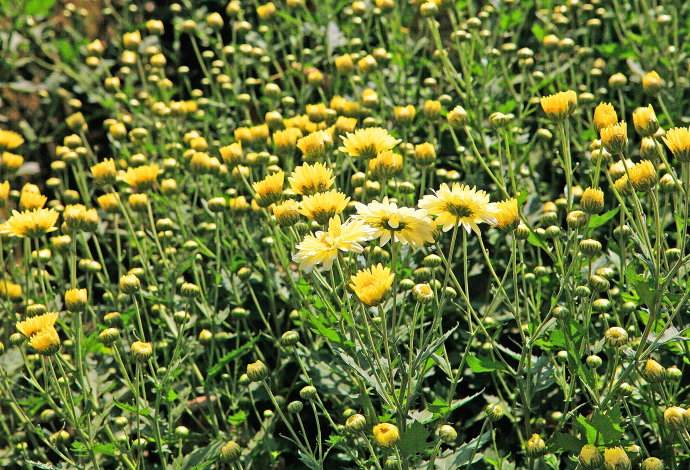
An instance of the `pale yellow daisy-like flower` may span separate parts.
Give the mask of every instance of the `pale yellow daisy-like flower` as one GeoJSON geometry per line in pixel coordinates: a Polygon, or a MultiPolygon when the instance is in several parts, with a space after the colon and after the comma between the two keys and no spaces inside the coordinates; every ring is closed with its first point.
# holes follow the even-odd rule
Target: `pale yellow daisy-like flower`
{"type": "Polygon", "coordinates": [[[485,191],[457,183],[453,183],[451,188],[444,182],[433,195],[425,195],[419,202],[419,207],[431,215],[436,216],[435,224],[442,227],[443,231],[449,231],[457,225],[462,225],[469,234],[471,228],[478,236],[480,232],[477,224],[483,222],[493,225],[497,224],[496,214],[497,210],[495,203],[490,203],[489,196],[485,191]]]}
{"type": "Polygon", "coordinates": [[[355,203],[357,214],[352,217],[364,221],[376,230],[374,237],[379,238],[382,247],[392,238],[394,242],[399,242],[403,244],[409,244],[414,247],[420,247],[427,243],[433,243],[436,229],[431,219],[425,211],[407,207],[399,207],[385,196],[381,202],[373,201],[366,205],[362,203],[355,203]]]}
{"type": "Polygon", "coordinates": [[[144,190],[152,187],[155,182],[160,171],[160,167],[156,164],[152,164],[148,165],[143,165],[133,168],[128,168],[122,179],[127,184],[134,187],[138,190],[144,190]]]}
{"type": "Polygon", "coordinates": [[[28,318],[25,320],[17,322],[16,325],[17,330],[27,337],[30,337],[41,330],[54,325],[58,317],[58,312],[48,312],[41,315],[28,318]]]}
{"type": "Polygon", "coordinates": [[[307,164],[302,165],[295,168],[288,180],[293,191],[298,194],[307,195],[311,195],[328,190],[332,187],[335,181],[332,170],[325,165],[317,162],[313,165],[307,164]]]}
{"type": "Polygon", "coordinates": [[[9,197],[9,195],[11,188],[9,181],[5,181],[2,183],[0,183],[0,207],[4,207],[6,204],[9,197]]]}
{"type": "Polygon", "coordinates": [[[361,270],[351,277],[349,286],[357,296],[361,302],[368,306],[375,306],[381,303],[384,296],[392,284],[395,276],[388,267],[384,267],[382,264],[378,264],[361,270]]]}
{"type": "Polygon", "coordinates": [[[304,197],[301,204],[301,214],[310,219],[315,220],[320,224],[324,224],[332,217],[340,213],[346,208],[350,198],[334,189],[327,192],[318,193],[313,195],[304,197]]]}
{"type": "Polygon", "coordinates": [[[601,141],[605,149],[614,154],[622,153],[628,145],[627,128],[627,124],[624,120],[619,123],[614,124],[601,129],[600,134],[601,141]]]}
{"type": "Polygon", "coordinates": [[[507,232],[511,231],[517,227],[519,223],[519,213],[517,200],[514,198],[513,198],[496,203],[497,210],[494,214],[497,221],[496,226],[500,229],[507,232]]]}
{"type": "Polygon", "coordinates": [[[15,171],[19,169],[23,165],[24,161],[24,157],[10,152],[2,152],[2,156],[0,159],[0,167],[9,171],[15,171]]]}
{"type": "Polygon", "coordinates": [[[42,208],[29,211],[19,212],[15,210],[9,220],[3,226],[0,232],[10,234],[11,236],[35,238],[56,230],[55,225],[59,216],[58,212],[53,209],[46,209],[42,208]]]}
{"type": "Polygon", "coordinates": [[[294,224],[299,220],[300,212],[300,203],[292,199],[287,199],[279,203],[274,204],[271,208],[273,214],[280,225],[287,226],[294,224]]]}
{"type": "Polygon", "coordinates": [[[31,337],[28,344],[40,354],[46,356],[52,355],[58,351],[60,346],[60,339],[56,329],[52,326],[48,326],[35,334],[31,337]]]}
{"type": "Polygon", "coordinates": [[[103,161],[96,164],[91,167],[91,171],[94,177],[95,181],[99,184],[112,184],[115,182],[117,171],[115,163],[113,159],[104,159],[103,161]]]}
{"type": "Polygon", "coordinates": [[[296,145],[301,151],[305,160],[310,161],[315,161],[320,159],[325,156],[326,149],[332,141],[331,135],[324,131],[314,131],[298,140],[296,145]]]}
{"type": "Polygon", "coordinates": [[[36,192],[23,190],[20,195],[19,205],[22,210],[30,210],[39,209],[44,207],[47,201],[47,197],[36,192]]]}
{"type": "Polygon", "coordinates": [[[339,150],[353,157],[374,158],[380,153],[394,148],[402,140],[396,139],[390,135],[386,129],[378,127],[357,129],[354,133],[348,133],[344,136],[341,136],[343,143],[339,150]]]}
{"type": "Polygon", "coordinates": [[[593,119],[596,130],[598,131],[606,127],[616,124],[618,121],[617,114],[613,106],[609,103],[602,102],[595,108],[594,112],[593,119]]]}
{"type": "Polygon", "coordinates": [[[23,144],[25,139],[19,134],[13,131],[5,130],[0,128],[0,151],[4,150],[13,149],[23,144]]]}
{"type": "Polygon", "coordinates": [[[577,105],[577,95],[574,90],[569,90],[551,95],[542,97],[540,101],[542,108],[549,118],[557,121],[565,119],[573,113],[577,105]]]}
{"type": "Polygon", "coordinates": [[[390,150],[379,153],[375,158],[369,160],[369,170],[375,175],[382,178],[387,178],[395,175],[401,171],[403,166],[403,156],[390,150]]]}
{"type": "Polygon", "coordinates": [[[360,243],[372,239],[374,230],[362,221],[352,219],[342,224],[340,217],[336,216],[330,219],[327,231],[319,231],[314,234],[308,234],[296,247],[298,251],[293,257],[293,261],[299,263],[300,268],[309,273],[317,265],[322,264],[325,270],[330,270],[334,261],[340,252],[362,253],[363,249],[360,243]]]}

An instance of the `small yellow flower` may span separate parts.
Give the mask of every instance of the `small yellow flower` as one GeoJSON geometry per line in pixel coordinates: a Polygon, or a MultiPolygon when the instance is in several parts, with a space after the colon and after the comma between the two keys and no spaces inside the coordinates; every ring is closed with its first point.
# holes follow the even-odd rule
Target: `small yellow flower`
{"type": "Polygon", "coordinates": [[[140,191],[141,190],[145,190],[151,188],[155,182],[160,172],[160,167],[156,164],[152,164],[148,165],[144,165],[133,168],[130,167],[122,178],[124,182],[140,191]]]}
{"type": "Polygon", "coordinates": [[[351,72],[354,67],[354,63],[351,54],[344,54],[344,55],[336,57],[334,62],[336,67],[337,71],[342,74],[347,74],[351,72]]]}
{"type": "Polygon", "coordinates": [[[288,199],[272,206],[272,212],[279,224],[283,226],[291,226],[299,220],[300,212],[300,203],[292,199],[288,199]]]}
{"type": "Polygon", "coordinates": [[[540,100],[542,108],[549,118],[555,121],[563,120],[570,116],[574,111],[577,105],[577,94],[572,90],[566,91],[543,97],[540,100]]]}
{"type": "Polygon", "coordinates": [[[373,427],[373,431],[374,437],[376,441],[380,446],[385,447],[392,447],[395,443],[399,441],[400,437],[398,428],[394,425],[389,423],[380,423],[373,427]]]}
{"type": "Polygon", "coordinates": [[[436,150],[433,144],[427,142],[415,145],[414,152],[414,157],[415,163],[422,166],[426,166],[432,163],[436,158],[436,150]]]}
{"type": "Polygon", "coordinates": [[[622,447],[615,447],[613,448],[605,449],[604,454],[604,465],[607,470],[630,470],[632,465],[630,460],[625,451],[622,447]]]}
{"type": "Polygon", "coordinates": [[[220,148],[219,150],[222,158],[225,163],[233,167],[241,163],[244,153],[243,155],[242,142],[236,142],[234,143],[220,148]]]}
{"type": "Polygon", "coordinates": [[[431,218],[422,210],[406,207],[399,207],[385,196],[381,202],[373,201],[367,205],[360,203],[355,204],[357,213],[353,218],[364,221],[375,230],[374,237],[379,238],[382,246],[387,244],[389,240],[403,244],[408,244],[416,248],[421,247],[426,243],[433,243],[436,230],[431,218]]]}
{"type": "Polygon", "coordinates": [[[325,165],[317,162],[313,165],[307,164],[302,165],[295,168],[288,180],[293,191],[298,194],[307,195],[311,195],[328,190],[332,187],[335,181],[332,170],[325,165]]]}
{"type": "Polygon", "coordinates": [[[11,188],[9,181],[5,181],[2,183],[0,183],[0,207],[2,207],[6,206],[9,195],[11,188]]]}
{"type": "Polygon", "coordinates": [[[664,81],[656,71],[651,71],[645,75],[642,79],[642,84],[644,92],[652,95],[658,93],[664,85],[664,81]]]}
{"type": "Polygon", "coordinates": [[[338,150],[344,152],[353,157],[374,158],[380,153],[393,148],[402,141],[391,136],[387,130],[379,127],[357,129],[354,133],[346,133],[346,135],[341,137],[343,144],[338,150]]]}
{"type": "Polygon", "coordinates": [[[22,287],[18,284],[8,280],[0,280],[0,297],[16,300],[22,298],[22,287]]]}
{"type": "Polygon", "coordinates": [[[44,207],[47,201],[47,197],[33,191],[22,190],[19,201],[19,205],[21,209],[25,211],[30,210],[40,209],[44,207]]]}
{"type": "Polygon", "coordinates": [[[690,161],[690,127],[683,127],[679,128],[677,127],[668,130],[663,138],[664,141],[675,157],[681,162],[686,162],[690,161]]]}
{"type": "Polygon", "coordinates": [[[301,213],[308,218],[316,221],[321,224],[325,224],[330,218],[342,212],[346,207],[350,199],[344,194],[333,189],[327,192],[318,193],[310,196],[305,196],[302,201],[301,213]]]}
{"type": "Polygon", "coordinates": [[[624,196],[631,196],[634,192],[633,188],[629,181],[628,175],[624,175],[619,178],[614,182],[614,186],[619,193],[624,196]]]}
{"type": "Polygon", "coordinates": [[[435,224],[442,227],[444,231],[448,231],[457,225],[462,225],[468,233],[472,229],[477,235],[481,234],[477,224],[482,222],[494,225],[498,224],[495,215],[497,209],[495,203],[490,203],[488,194],[484,191],[454,182],[450,187],[444,182],[433,195],[425,195],[419,202],[419,207],[425,210],[431,215],[436,216],[435,224]]]}
{"type": "Polygon", "coordinates": [[[42,329],[32,336],[31,337],[28,344],[40,354],[46,356],[53,355],[59,350],[60,344],[60,338],[56,330],[53,326],[49,326],[43,329],[42,329]]]}
{"type": "Polygon", "coordinates": [[[340,252],[362,253],[363,249],[360,243],[371,239],[373,234],[373,229],[360,220],[352,220],[342,223],[339,216],[330,218],[327,231],[319,231],[314,234],[308,234],[296,247],[298,251],[293,257],[293,261],[299,263],[300,269],[309,272],[317,265],[322,264],[325,270],[330,270],[334,261],[340,252]]]}
{"type": "Polygon", "coordinates": [[[600,130],[601,141],[606,150],[613,154],[619,154],[624,152],[628,144],[627,129],[627,125],[625,121],[621,121],[620,123],[608,126],[600,130]]]}
{"type": "Polygon", "coordinates": [[[7,233],[12,236],[36,238],[58,229],[54,226],[59,216],[58,212],[53,209],[35,209],[37,210],[23,212],[13,211],[12,216],[3,226],[0,233],[7,233]]]}
{"type": "Polygon", "coordinates": [[[261,5],[256,8],[257,14],[262,20],[267,20],[274,16],[276,12],[276,8],[274,2],[270,2],[263,5],[261,5]]]}
{"type": "Polygon", "coordinates": [[[0,159],[0,167],[10,172],[13,172],[17,170],[22,166],[24,162],[24,158],[21,156],[13,153],[7,152],[2,152],[2,156],[0,159]]]}
{"type": "Polygon", "coordinates": [[[634,110],[632,115],[635,129],[641,137],[648,137],[654,135],[660,127],[652,105],[651,104],[646,107],[640,107],[634,110]]]}
{"type": "Polygon", "coordinates": [[[267,207],[281,198],[284,181],[284,173],[282,170],[267,176],[261,181],[253,183],[252,187],[256,193],[257,204],[262,207],[267,207]]]}
{"type": "Polygon", "coordinates": [[[82,204],[67,205],[63,213],[63,218],[68,229],[71,230],[83,230],[89,232],[94,230],[97,226],[99,219],[97,211],[94,209],[88,209],[82,204]]]}
{"type": "Polygon", "coordinates": [[[6,150],[10,150],[16,148],[24,143],[24,138],[19,134],[15,132],[7,130],[0,129],[0,152],[6,150]]]}
{"type": "Polygon", "coordinates": [[[602,453],[593,445],[587,444],[581,448],[578,458],[580,464],[586,469],[595,469],[599,468],[603,464],[604,460],[602,453]]]}
{"type": "Polygon", "coordinates": [[[375,158],[369,160],[369,169],[375,176],[385,179],[398,174],[402,170],[403,164],[403,156],[390,150],[379,153],[375,158]]]}
{"type": "Polygon", "coordinates": [[[596,214],[602,211],[604,207],[604,193],[601,189],[588,187],[583,192],[582,196],[580,200],[580,204],[583,210],[589,214],[596,214]]]}
{"type": "Polygon", "coordinates": [[[130,351],[134,359],[139,362],[144,362],[151,358],[153,351],[152,345],[150,342],[134,341],[130,347],[130,351]]]}
{"type": "Polygon", "coordinates": [[[332,140],[329,134],[323,131],[315,131],[301,138],[297,141],[297,146],[301,151],[305,160],[311,162],[316,161],[324,157],[327,147],[332,141],[332,140]]]}
{"type": "Polygon", "coordinates": [[[395,276],[388,267],[384,267],[382,264],[378,264],[361,270],[351,277],[349,285],[361,302],[368,306],[375,306],[381,303],[384,296],[392,284],[395,276]]]}
{"type": "Polygon", "coordinates": [[[653,163],[648,160],[643,160],[628,170],[628,176],[631,184],[636,191],[647,191],[653,188],[657,182],[658,176],[653,163]]]}
{"type": "MultiPolygon", "coordinates": [[[[354,132],[358,119],[344,116],[339,116],[336,120],[334,126],[336,135],[343,135],[349,132],[354,132]]],[[[347,114],[351,114],[346,110],[342,111],[347,114]]]]}
{"type": "Polygon", "coordinates": [[[286,153],[295,149],[298,141],[303,135],[302,132],[299,128],[287,128],[287,129],[275,131],[272,136],[274,144],[279,152],[286,153]]]}
{"type": "Polygon", "coordinates": [[[685,408],[678,406],[671,406],[666,409],[663,414],[664,423],[669,429],[674,430],[680,430],[684,429],[687,425],[690,418],[689,412],[685,408]]]}
{"type": "Polygon", "coordinates": [[[114,160],[112,159],[104,159],[103,161],[96,164],[91,167],[91,171],[95,179],[96,183],[104,185],[108,184],[112,184],[115,182],[117,171],[114,160]]]}
{"type": "Polygon", "coordinates": [[[105,212],[109,213],[113,213],[118,211],[119,207],[119,202],[118,204],[119,196],[115,193],[108,193],[98,197],[97,201],[99,205],[105,212]]]}
{"type": "Polygon", "coordinates": [[[242,212],[246,211],[251,207],[247,200],[245,196],[237,196],[239,197],[232,198],[228,200],[228,207],[231,212],[242,212]]]}
{"type": "Polygon", "coordinates": [[[41,330],[54,325],[58,317],[58,312],[48,312],[41,315],[28,318],[27,319],[16,323],[16,329],[28,338],[41,330]]]}
{"type": "Polygon", "coordinates": [[[66,291],[64,295],[64,299],[67,310],[75,312],[80,311],[87,305],[88,301],[88,294],[87,289],[72,288],[66,291]]]}
{"type": "Polygon", "coordinates": [[[395,121],[401,124],[407,124],[411,123],[414,119],[416,114],[416,108],[412,105],[405,106],[398,106],[394,107],[394,117],[395,121]]]}
{"type": "Polygon", "coordinates": [[[518,225],[520,220],[517,200],[514,198],[513,198],[496,203],[496,208],[497,210],[494,215],[497,221],[496,225],[501,231],[509,232],[515,229],[518,225]]]}
{"type": "Polygon", "coordinates": [[[593,119],[595,127],[598,133],[602,129],[609,126],[616,124],[618,121],[617,114],[614,108],[610,103],[606,103],[602,102],[595,108],[594,113],[593,119]]]}

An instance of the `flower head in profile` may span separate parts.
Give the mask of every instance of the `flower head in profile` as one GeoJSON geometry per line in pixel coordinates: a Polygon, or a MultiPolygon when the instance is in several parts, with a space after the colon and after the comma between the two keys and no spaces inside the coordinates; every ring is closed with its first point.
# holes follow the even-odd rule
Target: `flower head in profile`
{"type": "Polygon", "coordinates": [[[279,224],[285,226],[289,226],[295,223],[299,220],[300,212],[300,203],[292,199],[287,199],[272,206],[271,205],[272,212],[279,224]]]}
{"type": "Polygon", "coordinates": [[[13,172],[19,169],[23,165],[24,161],[24,157],[10,152],[1,152],[0,163],[0,167],[8,171],[13,172]]]}
{"type": "Polygon", "coordinates": [[[20,194],[19,205],[21,209],[25,211],[30,210],[40,209],[44,207],[47,201],[47,197],[39,193],[41,192],[36,192],[29,190],[22,190],[20,194]]]}
{"type": "Polygon", "coordinates": [[[104,159],[104,160],[96,164],[91,167],[91,171],[97,184],[112,184],[115,182],[117,171],[114,160],[112,159],[104,159]]]}
{"type": "Polygon", "coordinates": [[[253,183],[252,186],[256,194],[257,203],[262,207],[267,207],[281,198],[284,181],[284,173],[282,170],[265,177],[263,180],[253,183]]]}
{"type": "Polygon", "coordinates": [[[628,175],[630,183],[636,191],[647,191],[654,187],[659,179],[653,163],[648,160],[643,160],[638,163],[628,170],[628,175]]]}
{"type": "Polygon", "coordinates": [[[520,220],[517,199],[513,198],[496,203],[496,208],[497,210],[494,215],[497,221],[496,225],[501,231],[509,232],[515,229],[518,225],[520,220]]]}
{"type": "Polygon", "coordinates": [[[330,219],[327,231],[319,231],[314,234],[308,234],[296,247],[298,251],[293,257],[293,261],[299,263],[300,268],[309,273],[317,265],[321,264],[325,269],[329,270],[340,252],[362,253],[363,249],[360,243],[372,238],[374,230],[362,221],[352,219],[342,224],[340,217],[336,216],[330,219]]]}
{"type": "Polygon", "coordinates": [[[58,317],[58,313],[54,312],[48,312],[41,315],[28,318],[25,320],[17,322],[16,325],[17,330],[27,337],[31,337],[38,332],[48,327],[52,327],[55,323],[58,317]]]}
{"type": "Polygon", "coordinates": [[[339,150],[353,157],[360,157],[369,159],[375,157],[380,153],[394,148],[402,140],[396,139],[390,135],[386,129],[377,127],[358,129],[353,133],[347,133],[345,136],[341,136],[343,143],[339,150]]]}
{"type": "Polygon", "coordinates": [[[487,223],[493,225],[497,224],[496,214],[497,210],[495,203],[490,203],[489,195],[484,191],[454,182],[450,187],[444,182],[433,195],[425,195],[419,202],[419,207],[431,215],[436,216],[435,224],[442,227],[443,231],[448,231],[457,225],[462,225],[469,234],[470,229],[479,234],[478,223],[487,223]]]}
{"type": "Polygon", "coordinates": [[[642,137],[648,137],[654,135],[659,128],[659,123],[652,105],[651,104],[646,107],[640,107],[635,109],[632,114],[634,126],[638,134],[642,137]]]}
{"type": "Polygon", "coordinates": [[[3,226],[0,232],[19,237],[36,238],[58,229],[55,227],[59,214],[53,209],[46,209],[42,208],[29,211],[19,212],[15,210],[13,214],[3,226]]]}
{"type": "Polygon", "coordinates": [[[43,329],[42,329],[32,336],[31,337],[28,344],[37,351],[36,352],[44,356],[54,355],[59,350],[60,344],[60,338],[54,326],[49,326],[43,329]]]}
{"type": "Polygon", "coordinates": [[[565,119],[573,113],[577,105],[577,94],[572,90],[566,91],[543,97],[540,100],[542,108],[549,118],[556,121],[560,121],[565,119]]]}
{"type": "Polygon", "coordinates": [[[361,270],[351,277],[349,286],[358,297],[362,303],[368,306],[375,306],[381,303],[384,296],[392,284],[395,276],[388,267],[384,267],[382,264],[378,264],[361,270]]]}
{"type": "Polygon", "coordinates": [[[329,190],[333,185],[335,181],[332,170],[322,163],[317,162],[312,165],[305,163],[304,165],[298,166],[293,170],[292,175],[288,178],[291,188],[295,193],[305,195],[311,195],[329,190]]]}
{"type": "Polygon", "coordinates": [[[615,447],[613,448],[605,449],[604,454],[604,465],[607,470],[629,470],[631,467],[631,462],[628,456],[625,451],[622,447],[615,447]]]}
{"type": "Polygon", "coordinates": [[[22,289],[21,285],[9,280],[0,280],[0,297],[12,299],[20,299],[22,296],[22,289]]]}
{"type": "Polygon", "coordinates": [[[314,131],[298,140],[296,145],[301,151],[303,155],[303,159],[310,162],[316,161],[324,157],[328,146],[329,146],[332,140],[329,134],[323,131],[314,131]]]}
{"type": "Polygon", "coordinates": [[[618,154],[623,153],[626,148],[628,143],[627,130],[627,124],[624,120],[619,123],[614,124],[601,129],[600,134],[602,144],[606,150],[613,154],[618,154]]]}
{"type": "Polygon", "coordinates": [[[400,154],[390,150],[379,153],[375,158],[369,160],[369,169],[374,175],[380,178],[388,178],[396,175],[402,170],[403,164],[403,156],[400,154]]]}
{"type": "Polygon", "coordinates": [[[414,247],[420,247],[427,243],[433,243],[436,230],[430,217],[422,210],[406,207],[400,207],[385,196],[381,202],[373,201],[367,205],[360,203],[355,204],[357,214],[352,218],[362,220],[375,229],[374,238],[380,238],[381,245],[385,245],[391,238],[396,242],[403,244],[409,244],[414,247]]]}
{"type": "Polygon", "coordinates": [[[677,127],[668,130],[663,138],[664,141],[675,157],[681,162],[686,162],[690,161],[690,127],[677,127]]]}
{"type": "Polygon", "coordinates": [[[302,201],[301,214],[310,219],[315,220],[321,224],[325,224],[332,217],[342,212],[346,207],[350,199],[344,194],[333,189],[331,191],[319,193],[309,196],[304,197],[302,201]]]}
{"type": "Polygon", "coordinates": [[[601,102],[595,109],[593,119],[596,130],[599,131],[604,128],[617,123],[618,121],[617,114],[613,106],[609,103],[601,102]]]}
{"type": "Polygon", "coordinates": [[[5,130],[0,128],[0,152],[6,150],[10,150],[20,146],[24,143],[24,138],[19,134],[13,131],[5,130]]]}
{"type": "Polygon", "coordinates": [[[128,168],[126,173],[122,178],[124,182],[138,190],[145,190],[151,188],[155,182],[160,171],[158,164],[151,164],[149,165],[143,165],[133,168],[128,168]]]}

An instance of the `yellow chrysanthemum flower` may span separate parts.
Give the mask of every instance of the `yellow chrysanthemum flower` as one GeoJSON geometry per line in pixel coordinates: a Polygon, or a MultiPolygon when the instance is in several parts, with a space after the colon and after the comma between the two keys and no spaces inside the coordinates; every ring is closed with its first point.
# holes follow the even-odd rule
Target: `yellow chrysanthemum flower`
{"type": "Polygon", "coordinates": [[[33,191],[29,191],[23,190],[20,195],[19,204],[20,208],[25,211],[29,210],[40,209],[44,207],[47,201],[47,197],[33,191]]]}
{"type": "Polygon", "coordinates": [[[12,299],[18,299],[22,297],[22,286],[9,280],[0,280],[0,297],[12,299]]]}
{"type": "Polygon", "coordinates": [[[618,121],[617,114],[613,106],[609,103],[601,102],[595,109],[593,119],[595,127],[597,132],[606,127],[616,124],[618,121]]]}
{"type": "Polygon", "coordinates": [[[282,130],[278,130],[274,132],[272,137],[275,145],[279,152],[287,152],[288,150],[292,150],[297,146],[297,142],[303,135],[301,130],[297,128],[289,128],[282,130]]]}
{"type": "Polygon", "coordinates": [[[543,97],[540,100],[542,108],[549,118],[557,121],[565,119],[573,113],[577,105],[577,94],[572,90],[566,91],[543,97]]]}
{"type": "Polygon", "coordinates": [[[304,197],[302,201],[301,213],[308,218],[316,221],[321,224],[325,224],[330,218],[341,213],[346,207],[350,199],[344,194],[333,189],[331,191],[319,193],[309,196],[304,197]]]}
{"type": "Polygon", "coordinates": [[[646,107],[640,107],[634,110],[632,115],[635,129],[641,137],[648,137],[654,135],[659,128],[658,119],[651,104],[646,107]]]}
{"type": "Polygon", "coordinates": [[[251,207],[247,200],[245,196],[237,196],[228,200],[227,208],[232,212],[241,212],[246,211],[251,207]]]}
{"type": "Polygon", "coordinates": [[[25,320],[17,322],[16,325],[17,330],[27,337],[30,337],[39,331],[54,325],[58,317],[58,312],[48,312],[41,315],[28,318],[25,320]]]}
{"type": "Polygon", "coordinates": [[[681,162],[686,162],[690,161],[690,127],[677,127],[668,130],[663,138],[664,141],[675,157],[681,162]]]}
{"type": "Polygon", "coordinates": [[[390,150],[379,153],[375,158],[369,160],[369,169],[374,175],[380,178],[388,178],[397,174],[402,170],[403,164],[403,156],[390,150]]]}
{"type": "Polygon", "coordinates": [[[0,167],[8,171],[12,172],[17,170],[23,165],[24,161],[24,157],[23,156],[8,152],[2,152],[2,156],[0,159],[0,167]]]}
{"type": "Polygon", "coordinates": [[[66,206],[63,212],[63,219],[66,225],[69,230],[83,230],[88,232],[96,229],[99,219],[96,209],[88,209],[82,204],[71,204],[66,206]]]}
{"type": "Polygon", "coordinates": [[[40,354],[46,356],[53,355],[59,350],[60,344],[60,338],[56,330],[53,326],[49,326],[43,329],[42,329],[31,337],[28,344],[40,354]]]}
{"type": "Polygon", "coordinates": [[[315,131],[301,138],[297,141],[297,147],[301,150],[303,157],[306,161],[316,161],[324,157],[327,147],[332,141],[331,137],[327,132],[321,131],[315,131]]]}
{"type": "Polygon", "coordinates": [[[392,284],[395,276],[388,267],[384,267],[382,264],[378,264],[361,270],[351,277],[349,286],[357,296],[361,302],[368,306],[375,306],[381,303],[384,296],[392,284]]]}
{"type": "Polygon", "coordinates": [[[300,212],[300,203],[292,199],[288,199],[272,206],[272,212],[279,224],[285,226],[289,226],[295,223],[299,220],[300,212]]]}
{"type": "Polygon", "coordinates": [[[463,225],[469,234],[470,228],[479,235],[478,223],[487,223],[493,225],[498,224],[495,215],[497,211],[496,205],[489,202],[489,195],[484,191],[454,182],[451,187],[444,183],[431,195],[425,195],[419,202],[419,207],[431,215],[436,215],[435,224],[443,227],[443,231],[448,231],[457,225],[463,225]]]}
{"type": "Polygon", "coordinates": [[[235,143],[222,147],[219,150],[222,158],[225,163],[233,167],[241,163],[244,155],[241,142],[235,142],[235,143]]]}
{"type": "Polygon", "coordinates": [[[91,171],[97,184],[112,184],[115,182],[117,171],[114,160],[112,159],[104,159],[103,161],[96,164],[91,167],[91,171]]]}
{"type": "Polygon", "coordinates": [[[149,165],[143,165],[133,168],[128,168],[127,171],[123,177],[123,181],[129,185],[134,187],[138,190],[143,190],[151,188],[155,182],[160,171],[158,164],[151,164],[149,165]]]}
{"type": "Polygon", "coordinates": [[[5,181],[2,183],[0,183],[0,207],[4,207],[7,203],[7,202],[11,188],[9,181],[5,181]]]}
{"type": "Polygon", "coordinates": [[[497,221],[496,226],[500,229],[506,232],[509,232],[515,229],[518,225],[520,220],[517,200],[513,198],[496,203],[496,208],[497,210],[494,215],[497,221]]]}
{"type": "Polygon", "coordinates": [[[398,428],[394,425],[389,423],[381,423],[374,426],[373,429],[374,438],[379,445],[383,447],[390,447],[398,441],[399,441],[400,437],[398,428]]]}
{"type": "Polygon", "coordinates": [[[364,250],[360,243],[371,239],[373,235],[373,229],[360,220],[352,220],[342,223],[339,216],[330,218],[327,231],[319,231],[314,234],[308,234],[296,247],[298,251],[293,257],[293,261],[299,263],[300,269],[309,272],[317,265],[322,264],[325,270],[330,270],[340,251],[347,252],[360,253],[364,250]]]}
{"type": "Polygon", "coordinates": [[[118,198],[120,197],[115,193],[108,193],[98,197],[97,201],[100,207],[106,212],[110,213],[117,212],[119,207],[118,198]]]}
{"type": "Polygon", "coordinates": [[[35,238],[42,236],[57,229],[55,225],[59,216],[58,212],[53,209],[37,209],[32,211],[19,212],[15,210],[12,216],[4,225],[0,232],[10,234],[11,236],[35,238]]]}
{"type": "Polygon", "coordinates": [[[422,210],[406,207],[398,207],[395,202],[391,202],[385,197],[381,202],[373,201],[367,205],[360,203],[354,204],[358,213],[352,217],[363,221],[375,229],[374,237],[379,238],[382,247],[392,238],[394,242],[399,242],[403,244],[409,244],[414,247],[420,247],[427,243],[433,243],[436,229],[430,217],[422,210]]]}
{"type": "Polygon", "coordinates": [[[647,191],[653,188],[657,182],[658,176],[653,163],[648,160],[643,160],[628,170],[628,176],[631,184],[636,191],[647,191]]]}
{"type": "Polygon", "coordinates": [[[13,131],[5,130],[0,128],[0,151],[16,148],[24,143],[24,138],[19,134],[13,131]]]}
{"type": "Polygon", "coordinates": [[[262,207],[267,207],[281,198],[284,181],[284,173],[282,170],[267,176],[261,181],[253,183],[252,187],[256,193],[257,204],[262,207]]]}
{"type": "Polygon", "coordinates": [[[631,466],[631,462],[625,451],[622,447],[615,447],[613,448],[605,449],[604,454],[604,465],[607,470],[630,470],[631,466]]]}
{"type": "Polygon", "coordinates": [[[613,154],[619,154],[624,152],[628,144],[627,129],[627,123],[624,121],[601,129],[600,133],[601,141],[606,150],[613,154]]]}
{"type": "Polygon", "coordinates": [[[394,148],[402,140],[396,139],[390,135],[386,129],[378,127],[357,129],[354,133],[346,133],[346,135],[341,137],[343,144],[339,150],[353,157],[374,158],[380,153],[394,148]]]}
{"type": "Polygon", "coordinates": [[[302,165],[295,168],[288,180],[293,191],[298,194],[307,195],[312,195],[319,192],[323,192],[332,187],[335,181],[332,170],[325,165],[317,162],[313,165],[307,164],[302,165]]]}

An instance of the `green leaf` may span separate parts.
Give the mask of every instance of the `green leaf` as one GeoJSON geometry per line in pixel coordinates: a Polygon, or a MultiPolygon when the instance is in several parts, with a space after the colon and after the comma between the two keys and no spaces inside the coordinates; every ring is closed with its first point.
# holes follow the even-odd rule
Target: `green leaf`
{"type": "Polygon", "coordinates": [[[546,250],[548,247],[543,238],[539,236],[534,232],[530,232],[527,242],[534,246],[542,248],[546,250]]]}
{"type": "Polygon", "coordinates": [[[183,461],[180,468],[187,468],[191,470],[200,470],[209,467],[212,463],[216,461],[220,453],[221,448],[225,445],[226,441],[216,441],[205,447],[191,452],[183,461]]]}
{"type": "Polygon", "coordinates": [[[114,405],[123,410],[134,414],[138,414],[144,416],[150,416],[151,412],[148,408],[144,408],[137,410],[137,408],[131,405],[121,402],[114,400],[114,405]]]}
{"type": "Polygon", "coordinates": [[[626,267],[626,279],[634,288],[640,299],[647,307],[651,307],[656,304],[663,294],[664,293],[656,289],[655,290],[654,281],[645,277],[637,273],[633,262],[626,267]]]}
{"type": "Polygon", "coordinates": [[[466,361],[468,365],[473,372],[478,373],[495,371],[499,371],[506,372],[505,368],[500,362],[484,357],[477,357],[472,353],[468,353],[466,357],[466,361]]]}
{"type": "Polygon", "coordinates": [[[248,416],[246,412],[242,411],[238,411],[238,412],[228,417],[228,422],[236,427],[246,421],[247,417],[248,416]]]}
{"type": "Polygon", "coordinates": [[[46,15],[50,12],[52,8],[55,3],[55,0],[28,0],[25,4],[24,9],[24,13],[28,15],[46,15]]]}
{"type": "Polygon", "coordinates": [[[619,442],[624,433],[620,425],[622,418],[618,409],[611,409],[608,413],[604,414],[600,412],[596,412],[589,420],[583,415],[578,416],[577,421],[585,433],[588,443],[594,445],[604,445],[619,442]]]}
{"type": "Polygon", "coordinates": [[[232,351],[220,358],[218,362],[210,369],[207,376],[207,380],[220,372],[227,363],[248,353],[252,348],[254,344],[259,338],[259,336],[255,336],[246,343],[239,348],[232,351]]]}
{"type": "Polygon", "coordinates": [[[428,435],[429,437],[429,432],[423,424],[415,421],[409,426],[407,431],[401,437],[398,447],[402,457],[409,457],[415,454],[420,453],[429,447],[427,440],[428,435]]]}
{"type": "Polygon", "coordinates": [[[549,451],[554,452],[563,452],[561,451],[579,452],[582,448],[587,442],[581,439],[576,437],[569,434],[560,433],[556,433],[552,438],[549,451]]]}
{"type": "Polygon", "coordinates": [[[590,218],[588,226],[590,228],[597,228],[603,225],[615,216],[619,211],[621,207],[618,207],[605,213],[600,215],[594,215],[590,218]]]}
{"type": "Polygon", "coordinates": [[[546,35],[546,33],[544,29],[539,25],[535,23],[532,27],[531,30],[538,41],[541,42],[542,40],[546,35]]]}
{"type": "Polygon", "coordinates": [[[59,40],[55,41],[55,43],[59,51],[61,57],[63,61],[67,63],[71,63],[74,59],[76,55],[75,51],[71,43],[63,38],[59,40]]]}

